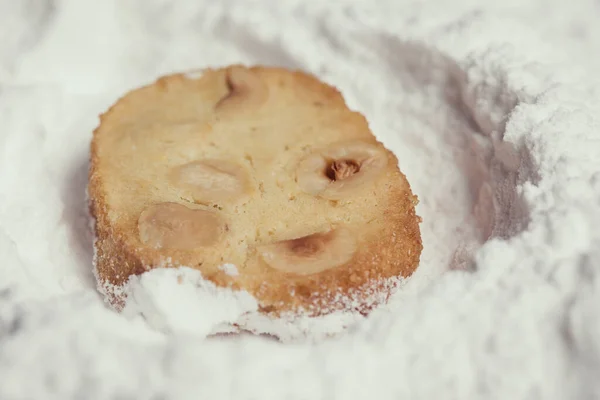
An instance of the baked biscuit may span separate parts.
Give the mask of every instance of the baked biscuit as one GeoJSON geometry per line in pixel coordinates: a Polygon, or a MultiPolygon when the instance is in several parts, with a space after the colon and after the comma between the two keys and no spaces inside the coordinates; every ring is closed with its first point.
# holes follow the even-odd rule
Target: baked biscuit
{"type": "Polygon", "coordinates": [[[124,303],[117,290],[132,276],[153,268],[186,266],[199,270],[205,278],[220,286],[247,291],[257,299],[260,313],[275,317],[292,313],[318,317],[338,310],[366,313],[379,303],[384,302],[401,278],[411,275],[418,265],[422,246],[415,206],[417,202],[404,175],[399,170],[396,157],[374,138],[363,115],[349,110],[338,90],[305,73],[270,67],[245,67],[237,65],[225,68],[204,70],[198,77],[175,73],[127,94],[104,114],[92,138],[89,192],[91,213],[95,220],[95,258],[98,283],[117,310],[124,303]],[[223,264],[235,264],[238,274],[227,274],[223,264]]]}

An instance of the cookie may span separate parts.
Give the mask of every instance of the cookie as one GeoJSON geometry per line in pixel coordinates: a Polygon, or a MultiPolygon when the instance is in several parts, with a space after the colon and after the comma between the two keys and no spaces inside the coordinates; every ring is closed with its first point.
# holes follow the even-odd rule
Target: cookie
{"type": "Polygon", "coordinates": [[[191,267],[218,286],[247,291],[257,299],[260,313],[276,318],[285,314],[321,316],[340,310],[365,314],[387,298],[401,279],[410,276],[418,266],[422,245],[415,207],[417,199],[398,166],[398,159],[373,136],[363,115],[348,109],[340,92],[306,73],[278,68],[233,66],[206,70],[196,76],[181,74],[169,75],[125,95],[104,114],[92,138],[89,184],[90,211],[95,220],[95,265],[98,282],[112,305],[119,309],[124,301],[119,290],[129,278],[154,268],[191,267]]]}

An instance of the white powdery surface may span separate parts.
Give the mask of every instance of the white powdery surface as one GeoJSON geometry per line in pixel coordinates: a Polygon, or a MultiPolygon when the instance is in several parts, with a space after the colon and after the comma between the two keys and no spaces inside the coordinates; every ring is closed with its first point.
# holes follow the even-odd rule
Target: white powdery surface
{"type": "MultiPolygon", "coordinates": [[[[0,0],[0,343],[0,399],[364,399],[592,399],[600,397],[600,161],[600,81],[597,77],[600,66],[600,7],[595,1],[506,1],[496,4],[477,1],[384,1],[358,6],[345,2],[270,2],[267,7],[240,1],[171,2],[155,0],[103,1],[0,0]],[[249,298],[219,300],[219,291],[192,275],[182,291],[159,273],[138,278],[138,300],[121,316],[108,309],[96,291],[92,270],[92,243],[85,208],[88,144],[99,115],[125,91],[166,73],[236,62],[272,64],[305,69],[339,87],[352,107],[366,114],[376,135],[395,152],[420,202],[424,251],[419,269],[387,306],[354,323],[344,335],[322,341],[283,344],[266,337],[247,335],[204,336],[220,322],[234,319],[253,303],[249,298]],[[190,312],[168,313],[175,303],[190,312]],[[171,296],[143,297],[164,289],[171,296]],[[188,328],[174,331],[165,328],[175,325],[188,328]]],[[[332,321],[332,329],[348,322],[332,321]]]]}
{"type": "MultiPolygon", "coordinates": [[[[335,310],[321,317],[310,317],[301,313],[286,314],[274,319],[259,313],[257,300],[246,291],[235,291],[228,288],[222,288],[203,278],[199,271],[186,267],[162,268],[151,270],[138,276],[132,276],[125,285],[116,287],[108,283],[101,284],[99,288],[103,294],[110,293],[119,297],[126,302],[120,313],[129,320],[143,319],[151,327],[166,334],[187,335],[200,339],[213,335],[228,333],[249,332],[273,336],[284,343],[318,341],[342,334],[359,322],[363,320],[363,316],[349,310],[335,310]]],[[[341,304],[353,305],[351,298],[344,298],[341,304]]],[[[378,296],[372,295],[368,300],[381,302],[378,296]]],[[[399,282],[392,282],[396,288],[399,282]]],[[[385,297],[387,292],[379,294],[385,297]]]]}
{"type": "Polygon", "coordinates": [[[174,331],[204,338],[210,334],[221,325],[233,324],[243,315],[257,310],[258,305],[254,299],[249,293],[240,291],[234,292],[224,288],[217,287],[212,283],[202,278],[200,272],[184,267],[176,269],[157,269],[139,276],[132,277],[127,284],[128,300],[122,312],[124,316],[131,318],[140,315],[154,328],[167,333],[174,331]]]}

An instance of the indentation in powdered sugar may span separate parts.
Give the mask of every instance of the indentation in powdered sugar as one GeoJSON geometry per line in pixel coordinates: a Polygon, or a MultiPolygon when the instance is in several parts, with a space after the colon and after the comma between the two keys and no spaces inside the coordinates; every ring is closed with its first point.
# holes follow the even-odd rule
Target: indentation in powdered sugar
{"type": "MultiPolygon", "coordinates": [[[[402,170],[408,174],[414,191],[421,199],[418,211],[425,218],[421,228],[423,242],[427,244],[421,257],[422,265],[416,273],[439,274],[450,268],[474,270],[476,266],[473,258],[483,243],[494,237],[509,238],[527,227],[528,212],[518,191],[519,186],[531,179],[532,173],[523,160],[527,158],[528,150],[504,139],[505,121],[518,100],[504,84],[503,70],[469,67],[467,73],[453,60],[436,50],[420,44],[404,42],[396,38],[389,38],[381,43],[368,46],[374,54],[389,61],[389,65],[381,71],[382,79],[369,85],[382,85],[381,92],[399,91],[411,95],[380,104],[380,109],[392,114],[401,111],[403,116],[396,122],[391,120],[382,125],[373,124],[373,129],[400,157],[402,170]],[[426,185],[429,178],[423,171],[440,175],[439,185],[426,185]],[[436,161],[423,168],[423,160],[433,156],[436,161]],[[437,117],[432,119],[426,110],[436,110],[437,117]],[[448,192],[453,194],[452,201],[448,201],[448,192]],[[486,81],[479,76],[491,76],[486,81]]],[[[334,318],[323,324],[323,329],[316,327],[325,317],[318,317],[308,325],[307,320],[312,317],[338,313],[351,316],[350,320],[358,319],[386,301],[403,284],[403,279],[393,278],[342,293],[312,293],[311,306],[274,319],[254,313],[245,314],[239,323],[243,329],[285,337],[308,333],[302,328],[293,328],[291,334],[284,331],[298,322],[299,326],[312,326],[319,336],[323,331],[341,332],[347,324],[345,319],[334,318]]],[[[237,276],[237,268],[224,264],[218,269],[230,276],[237,276]]],[[[201,77],[203,70],[184,72],[189,79],[201,77]]],[[[344,92],[352,99],[352,89],[344,92]]],[[[369,88],[374,92],[379,89],[374,86],[369,88]]],[[[368,105],[362,104],[362,108],[368,111],[368,105]]]]}

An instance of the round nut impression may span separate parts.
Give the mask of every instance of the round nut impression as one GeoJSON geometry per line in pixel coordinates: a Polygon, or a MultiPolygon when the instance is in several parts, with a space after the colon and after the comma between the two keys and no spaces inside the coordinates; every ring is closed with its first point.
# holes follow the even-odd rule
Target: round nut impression
{"type": "Polygon", "coordinates": [[[248,193],[249,181],[246,171],[242,167],[235,163],[223,160],[215,159],[206,159],[204,160],[191,162],[174,168],[170,171],[169,176],[171,183],[188,191],[195,202],[203,204],[236,198],[248,193]]]}
{"type": "Polygon", "coordinates": [[[188,250],[211,245],[218,241],[226,225],[216,213],[203,210],[194,210],[176,203],[160,203],[148,207],[141,214],[138,220],[139,239],[145,244],[156,249],[167,248],[188,250]]]}
{"type": "Polygon", "coordinates": [[[302,190],[313,195],[332,200],[339,200],[351,196],[359,187],[368,185],[384,171],[388,161],[387,153],[379,146],[359,141],[337,143],[325,148],[320,149],[310,154],[299,162],[296,173],[297,181],[302,190]]]}
{"type": "Polygon", "coordinates": [[[268,98],[268,88],[261,79],[260,79],[253,73],[247,69],[242,67],[235,66],[228,69],[226,73],[226,81],[228,92],[224,97],[219,100],[215,106],[215,110],[219,113],[226,112],[238,112],[246,110],[252,110],[257,108],[263,104],[268,98]]]}
{"type": "Polygon", "coordinates": [[[356,241],[353,235],[348,229],[338,228],[328,232],[316,233],[302,237],[261,246],[258,251],[263,259],[270,267],[284,272],[302,275],[311,275],[343,265],[350,261],[356,251],[356,241]]]}

